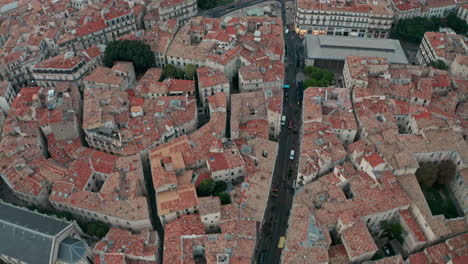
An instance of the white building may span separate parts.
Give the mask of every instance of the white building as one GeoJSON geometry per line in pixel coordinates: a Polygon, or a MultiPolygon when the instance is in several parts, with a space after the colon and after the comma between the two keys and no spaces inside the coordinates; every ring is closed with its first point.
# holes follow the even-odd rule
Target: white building
{"type": "Polygon", "coordinates": [[[337,1],[323,0],[296,0],[296,9],[295,24],[296,32],[302,35],[306,34],[348,36],[374,38],[387,38],[393,21],[393,12],[386,5],[383,1],[361,1],[355,0],[347,1],[341,0],[337,1]]]}
{"type": "Polygon", "coordinates": [[[205,228],[205,232],[209,233],[212,232],[216,232],[220,228],[221,222],[221,205],[220,200],[218,196],[212,196],[210,197],[203,197],[199,198],[199,213],[203,224],[205,228]]]}
{"type": "Polygon", "coordinates": [[[12,86],[10,82],[4,81],[0,81],[0,107],[6,115],[7,114],[8,114],[10,106],[15,97],[16,97],[16,93],[12,86]]]}
{"type": "Polygon", "coordinates": [[[455,58],[457,54],[464,55],[468,55],[468,47],[465,41],[463,36],[443,33],[431,32],[426,32],[423,39],[421,43],[416,57],[420,64],[425,65],[429,64],[432,62],[440,60],[444,62],[448,67],[455,58]]]}
{"type": "Polygon", "coordinates": [[[159,10],[159,16],[162,21],[168,20],[176,17],[180,24],[181,24],[190,18],[196,16],[198,12],[198,6],[196,0],[165,0],[160,3],[159,10]]]}

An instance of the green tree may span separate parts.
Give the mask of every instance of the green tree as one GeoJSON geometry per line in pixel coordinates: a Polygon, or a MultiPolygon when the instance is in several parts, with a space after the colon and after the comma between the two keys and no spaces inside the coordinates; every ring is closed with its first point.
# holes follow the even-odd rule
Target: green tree
{"type": "Polygon", "coordinates": [[[456,166],[454,162],[450,160],[448,160],[440,163],[438,171],[438,175],[437,182],[438,184],[442,184],[444,185],[449,183],[453,180],[456,173],[456,166]]]}
{"type": "Polygon", "coordinates": [[[441,70],[448,70],[448,66],[446,65],[444,61],[440,60],[435,60],[437,61],[433,61],[427,65],[441,70]]]}
{"type": "Polygon", "coordinates": [[[137,40],[118,40],[110,43],[106,48],[104,58],[104,65],[107,67],[112,67],[115,61],[129,61],[133,62],[136,72],[143,72],[155,65],[155,59],[154,54],[149,45],[137,40]]]}
{"type": "Polygon", "coordinates": [[[440,28],[441,23],[440,19],[436,18],[432,18],[414,17],[416,18],[403,19],[399,20],[398,24],[393,28],[392,32],[392,37],[407,41],[409,42],[418,43],[420,42],[426,32],[431,31],[436,31],[440,28]]]}
{"type": "Polygon", "coordinates": [[[222,5],[232,2],[234,1],[232,0],[198,0],[198,4],[199,8],[204,9],[209,9],[222,5]]]}
{"type": "Polygon", "coordinates": [[[194,79],[196,75],[196,71],[197,69],[196,65],[192,64],[187,64],[185,67],[185,71],[187,78],[188,79],[192,80],[194,79]]]}
{"type": "Polygon", "coordinates": [[[106,235],[109,229],[109,227],[104,223],[100,221],[95,221],[88,223],[86,226],[86,234],[90,235],[91,236],[95,236],[99,238],[100,239],[106,235]]]}
{"type": "Polygon", "coordinates": [[[384,220],[385,221],[381,221],[380,224],[381,228],[384,230],[384,234],[389,235],[391,235],[391,237],[396,239],[401,242],[402,244],[404,240],[402,235],[403,231],[403,228],[399,222],[394,223],[392,224],[384,220]]]}
{"type": "Polygon", "coordinates": [[[179,79],[183,79],[184,75],[184,73],[182,70],[171,64],[167,64],[163,69],[162,79],[168,78],[179,79]]]}
{"type": "Polygon", "coordinates": [[[327,70],[319,68],[319,67],[312,66],[308,66],[303,69],[309,78],[304,81],[304,89],[308,88],[309,87],[327,87],[333,84],[334,84],[334,79],[335,77],[333,73],[327,70]]]}
{"type": "Polygon", "coordinates": [[[215,194],[213,195],[219,196],[220,193],[225,191],[227,187],[227,184],[223,181],[218,181],[215,183],[215,187],[213,193],[215,194]]]}
{"type": "Polygon", "coordinates": [[[459,34],[466,34],[468,31],[468,25],[465,20],[463,20],[458,17],[457,16],[455,12],[452,12],[447,15],[447,16],[443,21],[445,22],[445,26],[446,26],[452,29],[458,33],[459,34]]]}
{"type": "Polygon", "coordinates": [[[203,179],[197,188],[197,192],[198,196],[200,196],[204,197],[212,195],[214,190],[215,190],[216,184],[213,180],[209,179],[203,179]]]}
{"type": "Polygon", "coordinates": [[[222,205],[230,204],[231,203],[231,199],[228,193],[224,192],[222,192],[219,194],[220,200],[222,205]]]}
{"type": "Polygon", "coordinates": [[[426,162],[428,163],[421,163],[419,168],[416,172],[415,174],[419,183],[420,184],[425,187],[430,187],[437,181],[438,177],[438,167],[431,162],[426,162]]]}

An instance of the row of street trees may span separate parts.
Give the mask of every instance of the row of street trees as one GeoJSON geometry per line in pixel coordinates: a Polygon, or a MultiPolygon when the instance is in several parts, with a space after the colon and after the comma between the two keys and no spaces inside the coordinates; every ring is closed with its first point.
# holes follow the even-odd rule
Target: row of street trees
{"type": "Polygon", "coordinates": [[[393,39],[394,38],[410,42],[416,43],[420,43],[423,37],[426,32],[437,32],[442,27],[448,27],[452,29],[459,34],[463,35],[468,33],[468,26],[466,22],[458,17],[453,11],[447,17],[441,18],[434,17],[430,18],[418,17],[406,19],[401,19],[392,29],[391,35],[393,39]]]}

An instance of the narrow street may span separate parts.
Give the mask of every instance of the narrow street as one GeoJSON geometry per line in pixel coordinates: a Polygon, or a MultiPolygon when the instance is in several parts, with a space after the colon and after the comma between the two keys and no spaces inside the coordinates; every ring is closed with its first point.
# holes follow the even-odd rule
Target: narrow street
{"type": "MultiPolygon", "coordinates": [[[[285,44],[287,51],[287,60],[285,63],[285,79],[284,84],[289,85],[290,89],[285,89],[285,98],[284,102],[283,113],[286,117],[286,125],[282,126],[282,130],[279,139],[279,145],[278,154],[272,184],[272,188],[278,188],[278,197],[270,197],[265,214],[264,227],[259,236],[259,241],[256,250],[257,255],[255,259],[256,263],[280,263],[281,251],[278,247],[279,240],[281,236],[285,236],[290,211],[294,194],[293,185],[297,171],[299,152],[300,149],[299,134],[301,122],[302,103],[298,99],[296,82],[297,64],[297,55],[301,53],[296,51],[301,50],[301,40],[291,29],[288,34],[285,34],[285,44]],[[290,151],[294,149],[295,155],[294,160],[290,160],[290,151]],[[294,128],[293,130],[288,127],[291,120],[294,128]],[[292,171],[292,175],[288,176],[290,168],[292,171]]],[[[282,1],[282,18],[285,22],[285,8],[284,1],[282,1]]]]}

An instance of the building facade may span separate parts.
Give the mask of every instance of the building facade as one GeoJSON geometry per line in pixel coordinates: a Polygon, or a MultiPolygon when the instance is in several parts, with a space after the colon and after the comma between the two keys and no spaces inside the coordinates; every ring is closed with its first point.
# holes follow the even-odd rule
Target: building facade
{"type": "Polygon", "coordinates": [[[393,12],[384,5],[383,1],[338,1],[322,0],[318,1],[300,0],[296,0],[295,31],[302,35],[308,34],[345,36],[375,38],[387,38],[393,22],[393,12]]]}

